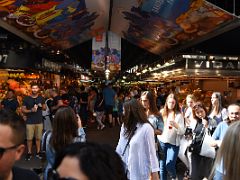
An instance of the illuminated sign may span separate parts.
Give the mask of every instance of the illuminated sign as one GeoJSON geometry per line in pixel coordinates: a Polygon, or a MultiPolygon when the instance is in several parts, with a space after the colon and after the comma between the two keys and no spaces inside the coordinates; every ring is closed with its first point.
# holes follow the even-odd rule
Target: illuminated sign
{"type": "Polygon", "coordinates": [[[196,60],[192,61],[188,60],[187,63],[188,70],[189,69],[206,69],[229,70],[240,70],[240,61],[232,60],[227,60],[229,61],[223,60],[208,60],[210,61],[196,60]]]}

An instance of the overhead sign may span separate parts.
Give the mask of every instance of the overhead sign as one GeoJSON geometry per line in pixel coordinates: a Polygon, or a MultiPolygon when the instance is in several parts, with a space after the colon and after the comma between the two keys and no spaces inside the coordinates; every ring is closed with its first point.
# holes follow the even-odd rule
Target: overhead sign
{"type": "Polygon", "coordinates": [[[187,63],[187,69],[200,69],[217,70],[230,70],[228,71],[235,70],[239,70],[240,72],[240,61],[236,60],[211,60],[207,61],[203,60],[188,60],[187,63]]]}
{"type": "Polygon", "coordinates": [[[108,32],[108,36],[109,50],[108,54],[107,65],[109,70],[114,72],[122,70],[121,69],[121,37],[116,34],[112,32],[108,32]]]}
{"type": "Polygon", "coordinates": [[[144,0],[146,1],[138,0],[113,0],[113,13],[111,21],[111,26],[110,30],[118,34],[132,43],[145,49],[153,53],[158,54],[165,52],[170,49],[175,48],[201,38],[231,22],[237,18],[231,14],[204,0],[144,0]]]}
{"type": "Polygon", "coordinates": [[[101,35],[102,37],[101,39],[97,39],[96,37],[93,38],[92,43],[92,58],[91,69],[95,71],[104,71],[105,69],[105,65],[106,49],[106,33],[104,33],[101,35]]]}
{"type": "Polygon", "coordinates": [[[0,54],[0,63],[5,64],[7,63],[8,54],[0,54]]]}
{"type": "Polygon", "coordinates": [[[0,53],[0,68],[14,68],[12,69],[21,68],[31,68],[35,66],[35,64],[40,62],[41,61],[39,56],[35,55],[37,54],[31,51],[25,51],[20,53],[10,50],[9,50],[7,54],[3,53],[0,53]]]}
{"type": "Polygon", "coordinates": [[[112,32],[107,32],[109,33],[102,33],[101,38],[95,37],[93,38],[92,43],[92,61],[91,66],[92,70],[97,71],[105,71],[105,69],[109,69],[112,72],[117,72],[121,70],[121,37],[112,32]],[[108,37],[108,42],[106,42],[106,34],[108,37]]]}

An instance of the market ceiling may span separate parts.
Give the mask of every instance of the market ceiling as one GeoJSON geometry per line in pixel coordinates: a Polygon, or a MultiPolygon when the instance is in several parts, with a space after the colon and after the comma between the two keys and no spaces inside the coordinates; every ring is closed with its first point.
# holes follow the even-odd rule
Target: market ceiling
{"type": "MultiPolygon", "coordinates": [[[[228,0],[211,0],[207,1],[201,0],[181,0],[169,1],[151,0],[147,1],[141,0],[49,0],[0,0],[0,26],[17,35],[29,42],[38,46],[43,46],[47,48],[60,49],[65,51],[78,61],[80,65],[89,68],[91,61],[91,38],[108,30],[117,34],[122,37],[122,65],[124,70],[138,63],[150,63],[160,59],[165,56],[172,55],[189,47],[202,51],[209,50],[208,46],[203,43],[212,42],[207,40],[219,35],[216,39],[219,45],[227,46],[225,40],[221,41],[219,39],[229,33],[232,36],[226,35],[230,40],[234,33],[238,33],[240,24],[238,16],[240,13],[240,4],[234,4],[228,0]]],[[[234,37],[234,40],[240,36],[234,37]]],[[[215,50],[220,48],[211,48],[215,50]]]]}

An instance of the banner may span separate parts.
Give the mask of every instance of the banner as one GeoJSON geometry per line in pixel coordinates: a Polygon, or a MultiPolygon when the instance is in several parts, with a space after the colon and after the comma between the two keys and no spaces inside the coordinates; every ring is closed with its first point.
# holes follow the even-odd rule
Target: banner
{"type": "Polygon", "coordinates": [[[110,30],[118,34],[132,43],[155,54],[159,54],[174,48],[179,47],[185,44],[199,40],[203,37],[214,31],[223,27],[237,18],[231,14],[204,0],[140,0],[113,0],[113,6],[111,24],[110,30]]]}
{"type": "Polygon", "coordinates": [[[113,32],[109,32],[107,33],[103,33],[103,34],[93,38],[92,43],[92,62],[91,66],[92,70],[97,71],[105,71],[105,59],[106,61],[106,68],[110,70],[112,72],[116,72],[121,70],[121,37],[116,34],[112,33],[113,32]],[[108,45],[106,43],[106,35],[108,35],[108,45]]]}
{"type": "Polygon", "coordinates": [[[92,40],[92,58],[91,69],[94,71],[104,71],[105,69],[105,65],[106,49],[106,33],[104,33],[100,36],[103,38],[94,37],[92,40]]]}
{"type": "Polygon", "coordinates": [[[107,66],[109,70],[114,72],[116,71],[120,71],[121,69],[121,37],[114,33],[109,31],[108,34],[108,43],[109,49],[107,61],[107,66]]]}

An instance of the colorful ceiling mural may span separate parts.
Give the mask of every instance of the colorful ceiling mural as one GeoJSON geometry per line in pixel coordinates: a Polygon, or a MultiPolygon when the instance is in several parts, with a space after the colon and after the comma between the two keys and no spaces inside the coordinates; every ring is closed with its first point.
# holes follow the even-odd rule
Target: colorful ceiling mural
{"type": "Polygon", "coordinates": [[[202,38],[207,36],[211,33],[224,27],[234,21],[237,17],[211,4],[205,0],[0,0],[0,26],[4,27],[4,23],[9,26],[4,28],[13,27],[16,35],[20,31],[32,39],[47,47],[51,47],[57,49],[67,49],[99,35],[108,30],[109,19],[111,18],[110,30],[134,44],[155,54],[160,54],[202,38]],[[112,14],[109,18],[110,6],[110,1],[112,2],[112,14]]]}
{"type": "Polygon", "coordinates": [[[155,54],[160,54],[174,48],[201,38],[233,21],[236,17],[217,7],[203,0],[114,0],[113,5],[113,11],[110,30],[118,34],[134,44],[150,51],[155,54]]]}
{"type": "Polygon", "coordinates": [[[106,31],[108,26],[109,8],[110,0],[104,0],[104,4],[101,0],[93,0],[89,1],[85,0],[0,0],[0,17],[8,24],[15,27],[29,36],[35,39],[44,45],[62,49],[66,49],[76,45],[106,31]]]}

